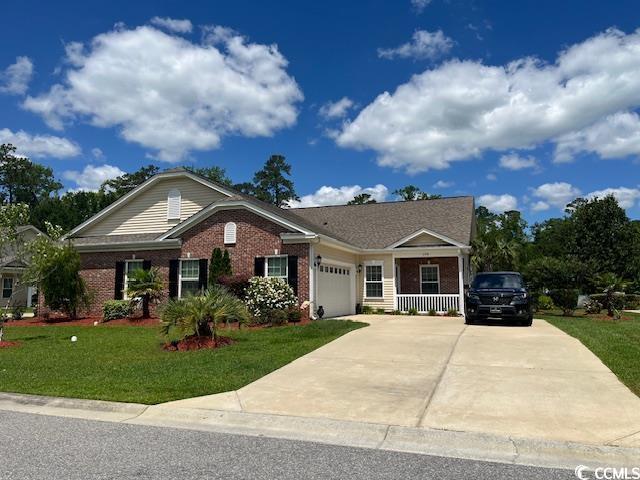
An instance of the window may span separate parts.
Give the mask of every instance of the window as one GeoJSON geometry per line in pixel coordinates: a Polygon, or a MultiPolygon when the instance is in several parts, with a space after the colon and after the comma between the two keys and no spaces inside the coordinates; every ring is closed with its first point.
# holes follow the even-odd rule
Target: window
{"type": "Polygon", "coordinates": [[[182,297],[190,295],[196,295],[199,291],[199,260],[194,260],[191,259],[187,260],[181,260],[180,263],[179,296],[182,297]]]}
{"type": "Polygon", "coordinates": [[[383,298],[383,267],[381,264],[365,265],[365,296],[368,298],[383,298]]]}
{"type": "Polygon", "coordinates": [[[266,257],[266,277],[273,277],[282,278],[286,280],[288,275],[287,266],[288,260],[286,256],[280,256],[276,257],[266,257]]]}
{"type": "Polygon", "coordinates": [[[229,222],[225,224],[224,231],[224,244],[235,244],[236,242],[236,235],[237,227],[235,223],[233,222],[229,222]]]}
{"type": "Polygon", "coordinates": [[[169,191],[167,201],[167,220],[180,220],[181,216],[181,192],[177,189],[173,189],[169,191]]]}
{"type": "Polygon", "coordinates": [[[6,277],[2,279],[2,298],[9,298],[12,296],[13,290],[13,281],[14,279],[10,277],[6,277]]]}
{"type": "Polygon", "coordinates": [[[127,260],[126,262],[125,269],[124,286],[123,299],[128,299],[127,292],[129,284],[130,279],[133,273],[137,270],[141,270],[143,267],[143,260],[127,260]]]}
{"type": "Polygon", "coordinates": [[[438,294],[440,290],[439,283],[439,270],[438,265],[421,265],[421,294],[438,294]]]}

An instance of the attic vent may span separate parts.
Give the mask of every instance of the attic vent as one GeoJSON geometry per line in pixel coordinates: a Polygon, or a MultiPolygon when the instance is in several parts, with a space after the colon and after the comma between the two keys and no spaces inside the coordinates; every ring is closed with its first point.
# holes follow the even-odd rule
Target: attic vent
{"type": "Polygon", "coordinates": [[[169,191],[167,201],[167,220],[179,220],[181,217],[181,192],[177,189],[173,189],[169,191]]]}
{"type": "Polygon", "coordinates": [[[235,223],[233,222],[229,222],[225,224],[224,233],[224,244],[235,244],[236,242],[236,235],[237,227],[235,223]]]}

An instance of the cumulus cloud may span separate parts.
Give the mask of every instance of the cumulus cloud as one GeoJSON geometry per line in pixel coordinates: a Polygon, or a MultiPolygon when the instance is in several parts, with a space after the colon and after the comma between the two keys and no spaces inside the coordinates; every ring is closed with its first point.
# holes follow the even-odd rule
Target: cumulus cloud
{"type": "Polygon", "coordinates": [[[21,130],[14,132],[6,128],[0,130],[0,144],[5,144],[10,143],[17,148],[16,154],[32,158],[42,158],[46,157],[59,158],[65,158],[77,156],[81,153],[81,149],[78,144],[65,138],[46,134],[42,135],[33,135],[21,130]]]}
{"type": "Polygon", "coordinates": [[[351,200],[357,195],[365,193],[370,194],[372,198],[379,202],[385,201],[388,195],[388,188],[380,183],[372,187],[363,188],[358,185],[336,187],[328,186],[323,186],[312,194],[305,195],[297,201],[290,201],[289,206],[293,208],[299,208],[320,206],[345,204],[351,200]]]}
{"type": "Polygon", "coordinates": [[[636,112],[620,112],[609,116],[589,127],[580,131],[567,134],[558,138],[553,161],[560,162],[572,161],[577,153],[584,152],[596,153],[599,157],[606,159],[627,157],[633,155],[640,155],[640,118],[636,112]]]}
{"type": "Polygon", "coordinates": [[[412,7],[414,8],[416,12],[420,13],[430,4],[432,0],[411,0],[412,7]]]}
{"type": "Polygon", "coordinates": [[[512,154],[502,155],[499,161],[499,165],[504,168],[515,171],[530,168],[538,169],[538,165],[537,160],[532,156],[523,157],[516,153],[510,153],[512,154]]]}
{"type": "Polygon", "coordinates": [[[490,181],[495,181],[497,180],[497,176],[493,173],[489,173],[486,175],[486,179],[490,181]]]}
{"type": "Polygon", "coordinates": [[[386,59],[403,58],[426,59],[434,59],[443,55],[450,51],[453,45],[453,41],[449,38],[445,36],[441,30],[434,32],[429,32],[425,30],[416,30],[413,35],[411,41],[394,48],[382,48],[378,49],[378,56],[386,59]]]}
{"type": "Polygon", "coordinates": [[[540,199],[531,206],[534,211],[541,211],[546,210],[553,206],[560,209],[564,209],[566,205],[581,195],[581,190],[566,182],[555,182],[553,183],[546,183],[539,186],[532,191],[533,196],[540,199]]]}
{"type": "Polygon", "coordinates": [[[633,207],[640,198],[640,189],[636,188],[619,187],[617,188],[608,188],[592,192],[585,196],[590,199],[595,198],[602,198],[611,195],[615,197],[621,207],[627,209],[633,207]]]}
{"type": "Polygon", "coordinates": [[[587,128],[608,116],[640,106],[640,30],[628,35],[616,29],[611,29],[560,52],[554,64],[547,64],[534,58],[523,58],[505,65],[489,66],[477,61],[450,61],[412,77],[407,83],[401,85],[392,93],[384,92],[361,111],[353,121],[345,123],[335,139],[339,146],[363,150],[368,149],[377,152],[379,165],[402,168],[411,173],[450,167],[451,162],[477,157],[487,150],[505,151],[532,147],[587,128]]]}
{"type": "Polygon", "coordinates": [[[162,17],[154,16],[150,22],[154,25],[163,28],[172,32],[181,33],[190,33],[193,28],[191,21],[187,19],[174,19],[166,17],[162,17]]]}
{"type": "Polygon", "coordinates": [[[451,181],[439,180],[437,182],[433,184],[433,188],[448,188],[452,187],[455,183],[451,181]]]}
{"type": "Polygon", "coordinates": [[[509,194],[496,195],[492,194],[485,194],[478,197],[478,201],[479,205],[484,206],[488,209],[496,213],[503,213],[503,212],[517,209],[518,205],[516,197],[509,194]]]}
{"type": "Polygon", "coordinates": [[[0,92],[15,95],[22,95],[26,93],[33,74],[33,64],[29,57],[23,56],[16,57],[16,62],[7,67],[3,72],[0,72],[0,92]]]}
{"type": "Polygon", "coordinates": [[[91,152],[92,156],[96,159],[99,159],[97,160],[104,158],[104,154],[102,150],[100,148],[96,147],[91,150],[91,152]]]}
{"type": "Polygon", "coordinates": [[[114,30],[98,35],[84,48],[74,47],[63,74],[65,80],[41,95],[26,97],[24,108],[41,115],[52,128],[62,129],[67,122],[86,122],[101,128],[118,128],[124,139],[153,150],[159,160],[174,162],[184,159],[191,150],[209,150],[217,148],[225,135],[238,135],[247,137],[270,136],[280,129],[292,126],[298,120],[296,104],[304,98],[296,82],[286,71],[288,63],[275,46],[252,43],[238,34],[231,34],[216,47],[207,43],[195,43],[149,26],[130,29],[120,26],[114,30]]]}
{"type": "Polygon", "coordinates": [[[86,165],[82,171],[72,170],[64,171],[62,177],[66,180],[74,182],[77,187],[69,189],[72,191],[97,191],[104,182],[111,179],[125,174],[125,172],[115,166],[105,164],[97,166],[91,165],[86,165]]]}
{"type": "Polygon", "coordinates": [[[344,97],[339,100],[334,102],[328,102],[321,106],[319,110],[319,114],[326,119],[332,119],[341,118],[345,116],[350,109],[354,106],[354,102],[347,97],[344,97]]]}

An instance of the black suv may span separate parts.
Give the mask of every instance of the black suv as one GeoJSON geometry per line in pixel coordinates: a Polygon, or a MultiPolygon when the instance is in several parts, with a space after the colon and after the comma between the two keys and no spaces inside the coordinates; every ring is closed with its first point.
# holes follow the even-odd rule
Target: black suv
{"type": "Polygon", "coordinates": [[[479,321],[492,320],[498,320],[511,322],[526,326],[531,326],[533,318],[531,299],[521,275],[516,272],[493,272],[489,273],[477,273],[466,295],[466,324],[473,324],[479,321]]]}

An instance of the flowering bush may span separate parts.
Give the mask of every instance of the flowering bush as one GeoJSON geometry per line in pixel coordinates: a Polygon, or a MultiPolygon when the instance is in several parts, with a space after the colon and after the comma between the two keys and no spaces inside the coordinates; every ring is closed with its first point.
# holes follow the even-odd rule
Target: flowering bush
{"type": "Polygon", "coordinates": [[[270,311],[275,310],[286,310],[297,305],[297,299],[291,287],[283,280],[279,278],[257,277],[252,277],[249,281],[245,299],[247,307],[253,316],[260,320],[267,319],[270,311]]]}

